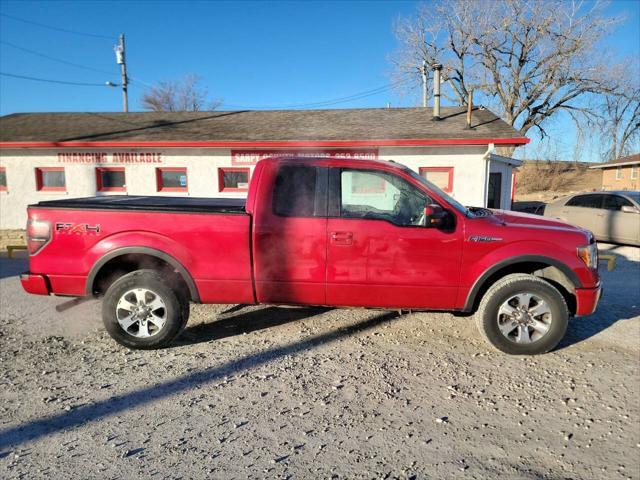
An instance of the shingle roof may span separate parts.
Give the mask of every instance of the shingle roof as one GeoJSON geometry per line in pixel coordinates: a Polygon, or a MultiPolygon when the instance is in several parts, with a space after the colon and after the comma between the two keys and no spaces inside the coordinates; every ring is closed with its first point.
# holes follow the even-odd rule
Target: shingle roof
{"type": "Polygon", "coordinates": [[[402,139],[483,139],[487,138],[520,139],[513,144],[523,144],[522,134],[487,109],[474,108],[471,129],[466,129],[466,109],[462,107],[444,107],[441,112],[442,121],[432,121],[432,110],[428,108],[352,109],[320,110],[236,111],[188,112],[90,113],[19,113],[0,117],[0,142],[29,142],[180,141],[202,142],[207,141],[328,141],[402,139]]]}
{"type": "Polygon", "coordinates": [[[631,165],[640,164],[640,152],[632,155],[616,159],[611,161],[596,165],[591,166],[592,169],[605,168],[616,166],[625,165],[631,165]]]}

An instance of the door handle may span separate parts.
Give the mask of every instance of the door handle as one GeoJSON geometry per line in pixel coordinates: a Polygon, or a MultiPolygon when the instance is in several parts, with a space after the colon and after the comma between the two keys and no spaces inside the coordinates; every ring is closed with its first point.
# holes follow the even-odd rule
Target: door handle
{"type": "Polygon", "coordinates": [[[334,244],[339,245],[352,245],[353,241],[353,232],[331,232],[331,238],[334,244]]]}

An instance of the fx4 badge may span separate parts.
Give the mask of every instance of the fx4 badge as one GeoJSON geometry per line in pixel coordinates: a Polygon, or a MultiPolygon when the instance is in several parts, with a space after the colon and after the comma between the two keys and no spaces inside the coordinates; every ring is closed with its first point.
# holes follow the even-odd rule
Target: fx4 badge
{"type": "Polygon", "coordinates": [[[491,242],[502,241],[502,238],[497,237],[485,236],[471,236],[470,238],[469,236],[469,241],[476,242],[491,242]]]}
{"type": "Polygon", "coordinates": [[[100,231],[100,224],[90,225],[85,223],[73,224],[75,223],[55,222],[55,228],[56,232],[68,234],[98,234],[100,231]]]}

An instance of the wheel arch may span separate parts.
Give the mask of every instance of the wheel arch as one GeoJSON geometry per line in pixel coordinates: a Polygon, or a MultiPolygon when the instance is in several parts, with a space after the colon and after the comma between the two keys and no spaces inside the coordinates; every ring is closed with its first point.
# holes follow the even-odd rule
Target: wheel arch
{"type": "Polygon", "coordinates": [[[100,279],[106,266],[117,264],[119,260],[123,262],[126,260],[128,264],[135,263],[135,259],[138,259],[138,265],[143,264],[143,259],[150,257],[156,259],[163,264],[170,266],[177,274],[187,288],[192,301],[196,302],[200,301],[198,289],[193,279],[187,270],[177,259],[163,251],[148,247],[138,246],[130,246],[115,249],[105,254],[96,261],[92,267],[88,275],[85,288],[87,296],[93,296],[96,288],[96,281],[100,279]]]}
{"type": "Polygon", "coordinates": [[[576,309],[575,288],[582,288],[582,283],[575,272],[567,265],[556,259],[541,255],[523,255],[509,258],[491,266],[478,277],[469,291],[462,311],[469,313],[476,310],[482,298],[491,285],[505,276],[514,273],[524,273],[531,274],[544,279],[556,287],[564,297],[571,313],[575,314],[576,309]]]}

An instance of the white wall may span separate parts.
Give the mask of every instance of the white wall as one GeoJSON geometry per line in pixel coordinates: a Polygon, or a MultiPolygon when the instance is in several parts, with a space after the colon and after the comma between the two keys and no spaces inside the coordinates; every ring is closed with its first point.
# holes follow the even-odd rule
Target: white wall
{"type": "MultiPolygon", "coordinates": [[[[114,194],[228,197],[246,197],[246,192],[218,192],[218,167],[231,166],[231,151],[227,149],[192,149],[117,149],[118,152],[156,152],[161,154],[161,163],[122,164],[102,163],[79,164],[61,162],[58,157],[59,152],[87,151],[113,153],[114,149],[49,150],[45,149],[0,149],[0,166],[6,167],[8,191],[0,191],[0,229],[24,228],[26,221],[26,209],[28,205],[45,200],[113,194],[108,192],[96,192],[96,179],[95,168],[102,166],[124,166],[126,174],[126,191],[114,194]],[[188,176],[188,192],[156,192],[156,167],[186,167],[188,176]],[[36,192],[35,167],[58,167],[65,166],[66,192],[36,192]]],[[[418,172],[420,167],[453,167],[453,196],[465,205],[481,206],[484,202],[485,162],[482,158],[487,146],[472,147],[382,147],[378,149],[379,158],[403,163],[418,172]]]]}

